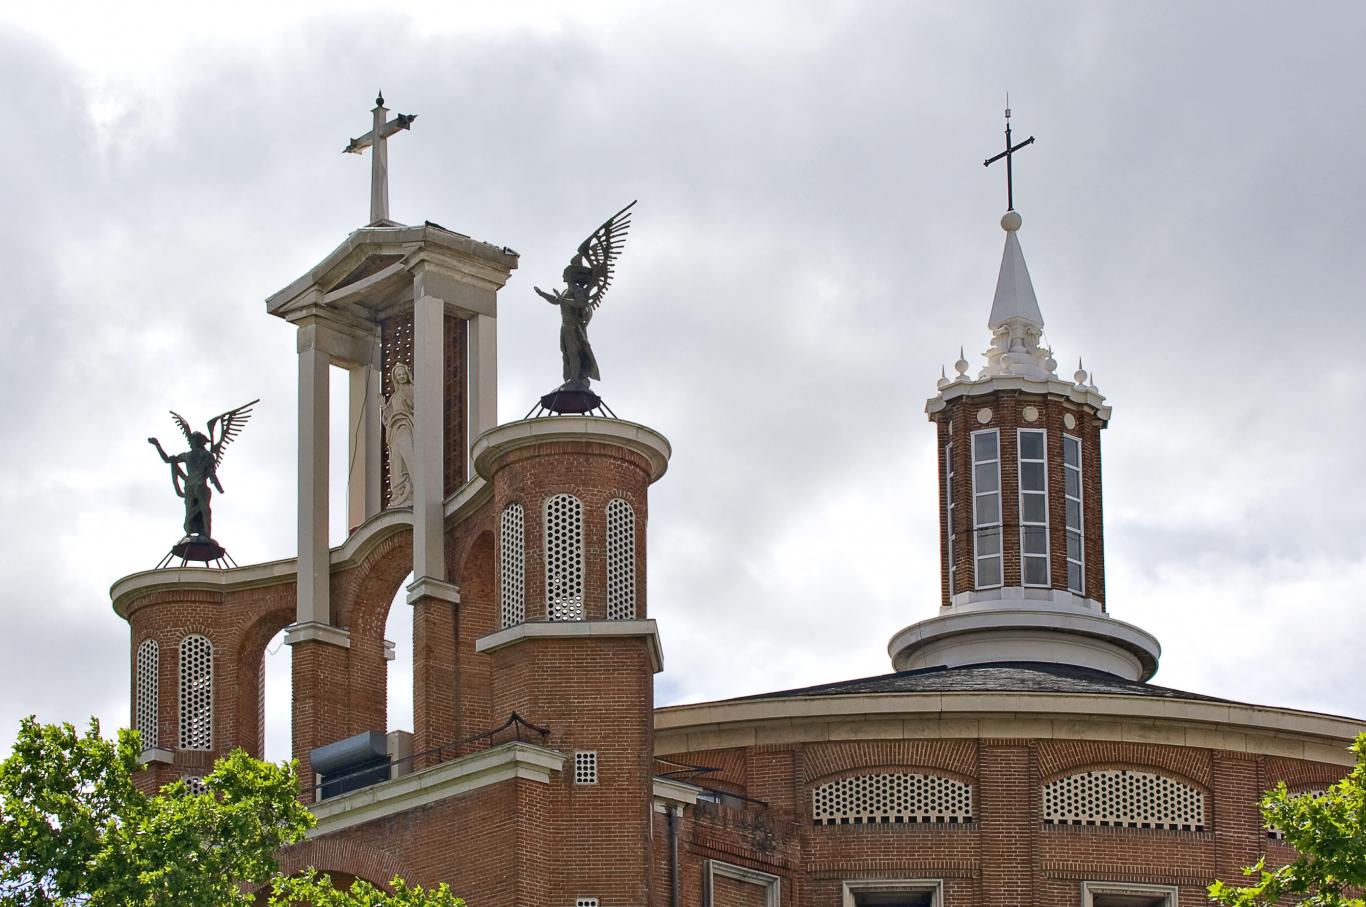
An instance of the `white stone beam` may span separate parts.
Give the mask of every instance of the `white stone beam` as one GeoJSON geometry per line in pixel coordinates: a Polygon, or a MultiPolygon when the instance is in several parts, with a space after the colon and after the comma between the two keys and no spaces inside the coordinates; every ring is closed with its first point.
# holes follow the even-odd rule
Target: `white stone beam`
{"type": "Polygon", "coordinates": [[[413,570],[415,580],[428,579],[442,581],[446,579],[443,537],[444,519],[443,505],[444,493],[443,455],[444,451],[444,354],[445,304],[442,299],[424,293],[417,298],[414,307],[413,359],[414,363],[414,429],[413,570]]]}
{"type": "Polygon", "coordinates": [[[465,451],[471,450],[475,437],[497,425],[497,327],[495,318],[488,315],[477,315],[469,321],[469,379],[468,436],[465,451]]]}
{"type": "Polygon", "coordinates": [[[299,332],[298,484],[298,537],[297,622],[330,623],[328,533],[329,501],[329,355],[308,340],[306,327],[299,332]]]}

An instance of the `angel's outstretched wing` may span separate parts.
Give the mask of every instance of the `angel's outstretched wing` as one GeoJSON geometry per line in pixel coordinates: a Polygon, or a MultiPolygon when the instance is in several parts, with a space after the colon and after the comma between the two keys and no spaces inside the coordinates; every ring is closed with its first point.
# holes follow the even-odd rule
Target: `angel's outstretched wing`
{"type": "Polygon", "coordinates": [[[182,432],[187,442],[193,447],[192,437],[193,431],[189,423],[180,415],[174,411],[170,411],[172,418],[182,432]]]}
{"type": "Polygon", "coordinates": [[[595,308],[600,304],[610,285],[613,275],[615,260],[621,253],[630,224],[631,215],[630,211],[637,201],[633,201],[600,225],[580,246],[578,251],[592,271],[593,275],[589,293],[591,305],[595,308]]]}
{"type": "Polygon", "coordinates": [[[240,432],[250,417],[252,407],[259,402],[259,398],[213,418],[208,422],[208,433],[211,443],[211,449],[214,457],[215,467],[220,464],[225,447],[232,442],[240,432]]]}

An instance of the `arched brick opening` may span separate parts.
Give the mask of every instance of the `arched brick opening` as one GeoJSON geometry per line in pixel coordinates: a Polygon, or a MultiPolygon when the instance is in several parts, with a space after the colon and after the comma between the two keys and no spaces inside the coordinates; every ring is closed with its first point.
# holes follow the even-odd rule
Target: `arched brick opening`
{"type": "Polygon", "coordinates": [[[284,875],[293,875],[311,866],[332,877],[334,884],[339,883],[348,886],[354,880],[359,878],[385,889],[392,878],[399,876],[409,883],[414,881],[412,868],[398,855],[383,849],[345,838],[327,837],[305,841],[288,848],[281,854],[279,868],[284,875]]]}
{"type": "Polygon", "coordinates": [[[259,614],[244,627],[238,641],[234,663],[236,675],[238,744],[255,758],[265,758],[265,654],[270,641],[294,619],[296,611],[292,584],[287,595],[279,595],[259,614]]]}
{"type": "Polygon", "coordinates": [[[498,607],[495,597],[495,557],[493,532],[486,529],[478,534],[470,543],[459,574],[461,602],[456,612],[455,638],[457,655],[455,684],[459,733],[461,737],[467,737],[491,728],[505,716],[493,716],[491,698],[491,656],[474,651],[476,640],[498,629],[498,607]]]}

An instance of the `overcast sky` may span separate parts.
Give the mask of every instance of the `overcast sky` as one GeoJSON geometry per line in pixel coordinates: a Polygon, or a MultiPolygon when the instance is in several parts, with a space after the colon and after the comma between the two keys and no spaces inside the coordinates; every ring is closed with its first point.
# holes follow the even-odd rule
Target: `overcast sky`
{"type": "MultiPolygon", "coordinates": [[[[522,253],[520,267],[500,296],[500,418],[518,419],[559,380],[558,318],[530,289],[555,283],[568,253],[606,215],[640,198],[618,279],[591,328],[606,400],[621,417],[650,424],[672,440],[675,459],[651,496],[649,597],[667,658],[657,689],[661,704],[718,698],[888,672],[887,641],[899,627],[936,614],[939,587],[934,434],[922,407],[962,343],[977,368],[1003,240],[1004,173],[980,162],[1000,149],[1004,93],[1010,91],[1017,137],[1038,136],[1016,163],[1022,243],[1062,374],[1082,356],[1115,410],[1104,441],[1108,605],[1113,615],[1156,633],[1165,648],[1156,683],[1246,701],[1366,717],[1362,458],[1366,375],[1360,236],[1366,185],[1366,98],[1360,77],[1366,8],[1357,3],[692,3],[395,5],[235,3],[198,18],[193,4],[29,4],[0,11],[0,80],[12,102],[0,189],[0,332],[8,403],[0,434],[0,747],[11,741],[19,716],[128,723],[128,626],[109,609],[108,587],[121,576],[152,567],[180,534],[181,507],[146,436],[176,443],[168,408],[197,422],[258,396],[259,410],[223,463],[214,532],[241,564],[294,556],[296,372],[293,331],[262,304],[367,220],[369,160],[338,152],[368,126],[375,89],[418,122],[390,143],[392,217],[411,224],[429,220],[522,253]]],[[[270,752],[287,752],[287,647],[269,660],[270,752]]],[[[405,605],[389,621],[401,658],[390,671],[397,700],[411,689],[405,605]]],[[[409,727],[408,703],[394,705],[391,727],[409,727]]]]}

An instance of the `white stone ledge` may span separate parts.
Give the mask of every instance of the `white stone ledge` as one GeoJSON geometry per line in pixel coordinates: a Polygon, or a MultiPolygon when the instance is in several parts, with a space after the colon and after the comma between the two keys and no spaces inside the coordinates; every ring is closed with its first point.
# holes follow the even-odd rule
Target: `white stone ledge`
{"type": "Polygon", "coordinates": [[[422,597],[429,597],[455,604],[460,604],[459,588],[453,584],[428,577],[422,577],[407,586],[407,601],[408,605],[415,605],[422,597]]]}
{"type": "Polygon", "coordinates": [[[653,780],[653,798],[656,811],[666,812],[672,809],[676,811],[688,806],[694,806],[704,791],[701,787],[672,779],[656,776],[653,780]]]}
{"type": "Polygon", "coordinates": [[[491,652],[528,639],[597,637],[602,638],[647,637],[649,641],[653,673],[659,673],[663,668],[663,657],[656,623],[653,619],[642,620],[580,621],[539,621],[522,623],[494,632],[475,641],[475,652],[491,652]]]}
{"type": "Polygon", "coordinates": [[[512,742],[313,804],[310,808],[318,823],[308,836],[316,837],[420,807],[508,780],[520,778],[549,784],[552,772],[562,771],[566,757],[563,753],[526,743],[512,742]]]}
{"type": "Polygon", "coordinates": [[[318,621],[299,622],[286,627],[284,641],[288,646],[308,641],[317,641],[337,646],[341,648],[350,648],[350,635],[348,630],[318,621]]]}
{"type": "Polygon", "coordinates": [[[943,388],[939,394],[927,401],[925,409],[926,413],[932,415],[944,409],[948,401],[962,397],[982,396],[1004,390],[1012,390],[1051,396],[1072,401],[1090,407],[1103,422],[1108,423],[1113,409],[1104,403],[1105,399],[1096,389],[1084,387],[1057,378],[1037,379],[1018,376],[996,376],[975,380],[959,378],[943,388]]]}
{"type": "Polygon", "coordinates": [[[666,707],[655,711],[656,756],[762,744],[881,739],[961,739],[1013,737],[1151,743],[1290,757],[1346,766],[1354,763],[1346,745],[1366,727],[1366,721],[1307,712],[1241,704],[1123,695],[1000,692],[892,693],[777,698],[666,707]]]}
{"type": "Polygon", "coordinates": [[[137,760],[139,765],[146,765],[151,763],[172,764],[174,760],[173,752],[168,749],[157,747],[150,747],[143,750],[137,760]]]}
{"type": "Polygon", "coordinates": [[[514,450],[540,443],[561,440],[584,440],[617,445],[641,454],[650,462],[650,482],[658,480],[665,473],[671,453],[671,445],[665,437],[647,426],[612,418],[576,416],[555,416],[542,418],[526,419],[498,426],[480,435],[471,447],[471,458],[480,476],[490,478],[490,466],[494,460],[514,450]]]}

